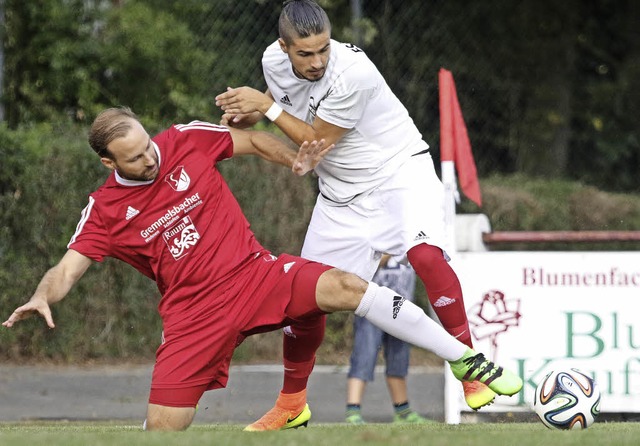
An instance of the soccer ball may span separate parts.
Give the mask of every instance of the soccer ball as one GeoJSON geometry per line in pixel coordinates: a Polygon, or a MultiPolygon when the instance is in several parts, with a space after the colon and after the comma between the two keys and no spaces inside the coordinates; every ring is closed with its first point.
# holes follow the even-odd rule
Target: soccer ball
{"type": "Polygon", "coordinates": [[[565,430],[574,429],[585,429],[595,422],[596,418],[600,412],[600,402],[601,396],[595,381],[589,376],[574,368],[559,370],[549,372],[538,385],[535,392],[533,407],[543,424],[549,428],[565,430]]]}

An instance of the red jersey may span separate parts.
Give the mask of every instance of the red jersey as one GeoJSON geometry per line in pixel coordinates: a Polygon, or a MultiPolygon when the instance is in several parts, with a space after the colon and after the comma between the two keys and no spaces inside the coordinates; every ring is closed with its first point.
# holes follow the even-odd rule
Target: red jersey
{"type": "Polygon", "coordinates": [[[267,252],[256,240],[240,207],[216,167],[218,161],[231,157],[233,153],[232,139],[227,128],[206,122],[195,121],[184,125],[176,125],[152,138],[159,161],[159,173],[154,181],[134,181],[123,179],[114,171],[99,189],[90,195],[88,206],[83,210],[81,219],[68,247],[96,261],[108,256],[122,260],[157,282],[158,287],[163,296],[158,309],[163,319],[189,308],[195,311],[202,296],[216,296],[243,263],[267,252]]]}

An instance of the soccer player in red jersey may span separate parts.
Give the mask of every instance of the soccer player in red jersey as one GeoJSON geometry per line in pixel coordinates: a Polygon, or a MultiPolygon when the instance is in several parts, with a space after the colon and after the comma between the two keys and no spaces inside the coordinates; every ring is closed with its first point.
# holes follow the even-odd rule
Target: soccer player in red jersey
{"type": "MultiPolygon", "coordinates": [[[[90,197],[63,259],[46,273],[29,301],[15,310],[3,324],[7,328],[36,313],[43,317],[50,328],[55,327],[49,305],[61,301],[94,261],[101,261],[107,256],[122,260],[155,281],[162,296],[158,308],[163,324],[163,338],[155,357],[145,428],[152,430],[183,430],[192,423],[198,401],[205,391],[226,386],[232,352],[246,336],[288,326],[293,330],[316,332],[328,312],[351,310],[398,338],[432,351],[450,362],[454,375],[463,380],[481,379],[497,393],[512,395],[521,389],[523,380],[477,354],[444,331],[419,308],[390,289],[370,283],[333,267],[286,254],[276,257],[258,243],[236,201],[216,167],[217,162],[235,155],[253,154],[287,166],[300,176],[311,170],[333,146],[325,147],[324,141],[303,142],[297,153],[269,133],[238,130],[200,121],[172,126],[151,139],[133,112],[126,108],[110,108],[101,113],[92,124],[88,142],[112,174],[90,197]]],[[[296,343],[294,335],[285,337],[285,365],[294,365],[303,390],[293,394],[284,389],[271,412],[246,430],[274,430],[306,426],[311,414],[306,401],[306,384],[321,339],[296,343]]]]}

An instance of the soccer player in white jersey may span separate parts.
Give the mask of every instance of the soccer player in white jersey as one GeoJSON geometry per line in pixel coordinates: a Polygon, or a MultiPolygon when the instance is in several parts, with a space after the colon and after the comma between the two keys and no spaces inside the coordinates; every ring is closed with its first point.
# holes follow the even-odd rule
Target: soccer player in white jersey
{"type": "MultiPolygon", "coordinates": [[[[216,97],[216,103],[223,111],[222,124],[244,128],[267,116],[295,143],[322,138],[336,147],[314,168],[319,178],[319,194],[301,253],[303,257],[331,264],[369,280],[373,277],[382,254],[405,255],[422,281],[434,310],[446,330],[471,348],[472,342],[460,284],[444,249],[443,186],[436,174],[429,149],[405,108],[389,88],[381,74],[360,48],[331,39],[331,26],[325,11],[312,0],[290,0],[285,3],[279,19],[279,39],[267,48],[262,58],[263,70],[268,89],[265,94],[249,87],[230,88],[216,97]]],[[[470,408],[477,409],[493,402],[495,394],[480,382],[463,383],[465,398],[470,408]]]]}
{"type": "MultiPolygon", "coordinates": [[[[55,326],[50,306],[63,299],[92,263],[111,256],[125,262],[156,282],[162,296],[158,308],[163,324],[163,334],[154,365],[145,428],[152,430],[182,430],[192,423],[198,401],[204,392],[226,386],[233,351],[246,336],[283,327],[317,327],[327,313],[348,309],[398,338],[432,351],[449,361],[458,380],[481,379],[499,393],[511,395],[519,391],[524,382],[516,375],[500,368],[448,334],[419,308],[389,289],[327,265],[282,253],[278,258],[261,246],[215,164],[233,156],[252,154],[289,167],[299,176],[310,170],[331,146],[324,147],[324,141],[303,142],[297,154],[269,132],[248,132],[200,121],[175,125],[151,138],[133,112],[126,108],[105,109],[93,122],[88,139],[103,165],[112,171],[104,184],[91,194],[64,257],[46,273],[28,302],[17,308],[2,325],[8,328],[31,315],[41,315],[52,330],[55,326]]],[[[306,426],[311,416],[304,389],[297,398],[283,397],[262,424],[247,426],[247,430],[274,430],[306,426]]],[[[307,338],[293,339],[292,350],[303,349],[307,354],[306,363],[312,368],[318,344],[305,345],[307,338]]]]}

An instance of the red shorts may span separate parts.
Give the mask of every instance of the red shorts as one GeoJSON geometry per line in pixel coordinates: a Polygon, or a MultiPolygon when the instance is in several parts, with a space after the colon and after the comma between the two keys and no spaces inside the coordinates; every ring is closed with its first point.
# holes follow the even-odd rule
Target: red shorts
{"type": "Polygon", "coordinates": [[[318,308],[316,302],[316,285],[320,275],[333,267],[286,254],[276,258],[268,254],[248,262],[229,282],[227,288],[203,299],[211,299],[211,305],[187,314],[179,321],[164,325],[162,345],[158,348],[152,379],[149,403],[173,407],[195,407],[205,390],[226,387],[230,362],[235,348],[249,335],[273,330],[323,316],[325,313],[318,308]]]}

